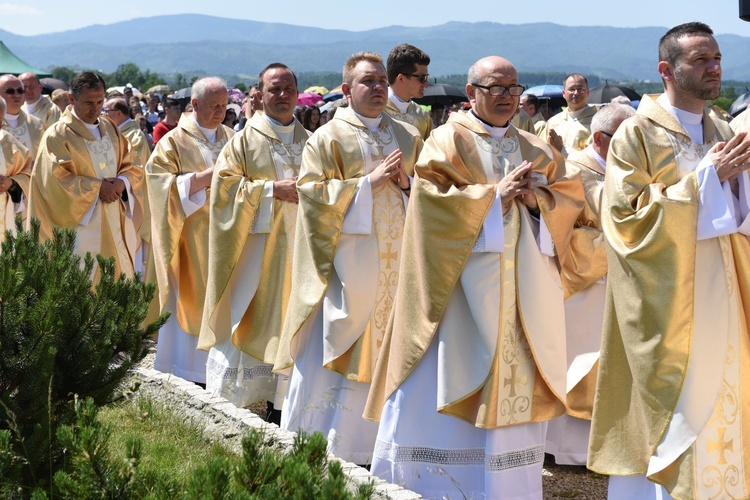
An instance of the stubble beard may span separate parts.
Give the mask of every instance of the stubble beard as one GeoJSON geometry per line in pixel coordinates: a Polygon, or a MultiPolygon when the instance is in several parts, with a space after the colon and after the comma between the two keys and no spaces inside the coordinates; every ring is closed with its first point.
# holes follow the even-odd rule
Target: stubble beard
{"type": "Polygon", "coordinates": [[[683,72],[676,70],[674,74],[677,86],[682,90],[701,100],[709,101],[718,98],[721,92],[721,85],[717,88],[703,88],[699,82],[693,79],[686,77],[683,72]]]}

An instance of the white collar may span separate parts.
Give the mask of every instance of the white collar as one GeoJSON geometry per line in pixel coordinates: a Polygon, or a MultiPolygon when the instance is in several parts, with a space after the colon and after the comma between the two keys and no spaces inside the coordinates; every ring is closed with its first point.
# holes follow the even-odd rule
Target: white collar
{"type": "Polygon", "coordinates": [[[378,131],[382,120],[382,114],[375,118],[369,118],[362,115],[358,113],[352,109],[354,113],[370,131],[378,131]]]}
{"type": "Polygon", "coordinates": [[[399,111],[401,114],[406,113],[407,110],[411,101],[405,101],[395,94],[391,86],[388,89],[388,95],[389,99],[393,104],[399,111]]]}
{"type": "Polygon", "coordinates": [[[218,127],[213,129],[209,129],[201,126],[198,122],[195,116],[195,113],[191,113],[189,117],[197,127],[203,134],[208,141],[212,143],[216,142],[216,139],[218,127]]]}
{"type": "Polygon", "coordinates": [[[484,122],[477,117],[472,111],[466,113],[475,121],[480,124],[486,129],[490,136],[496,139],[504,139],[505,136],[510,126],[510,120],[507,126],[503,127],[498,127],[490,125],[484,122]]]}
{"type": "Polygon", "coordinates": [[[133,121],[131,118],[128,118],[128,119],[121,123],[118,127],[118,129],[122,130],[127,124],[133,121]]]}
{"type": "Polygon", "coordinates": [[[602,169],[602,170],[606,171],[606,160],[594,149],[592,145],[588,145],[583,151],[585,153],[591,158],[597,162],[602,169]]]}

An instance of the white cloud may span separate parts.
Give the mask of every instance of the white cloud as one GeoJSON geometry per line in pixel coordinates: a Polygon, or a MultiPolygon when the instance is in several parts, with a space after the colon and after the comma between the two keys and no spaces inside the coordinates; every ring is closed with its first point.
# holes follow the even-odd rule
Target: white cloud
{"type": "Polygon", "coordinates": [[[44,14],[41,10],[34,7],[18,4],[6,2],[0,4],[0,13],[5,14],[21,15],[32,16],[40,16],[44,14]]]}

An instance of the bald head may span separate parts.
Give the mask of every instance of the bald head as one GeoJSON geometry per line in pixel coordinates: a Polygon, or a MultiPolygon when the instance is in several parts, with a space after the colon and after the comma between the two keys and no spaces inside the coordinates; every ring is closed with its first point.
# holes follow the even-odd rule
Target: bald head
{"type": "Polygon", "coordinates": [[[6,100],[6,113],[17,116],[24,102],[24,94],[25,90],[21,81],[14,75],[7,74],[0,77],[0,95],[6,100]]]}
{"type": "Polygon", "coordinates": [[[505,126],[515,114],[519,104],[519,95],[511,95],[510,87],[518,87],[518,77],[516,69],[510,61],[498,56],[491,56],[478,60],[469,70],[466,91],[472,106],[473,113],[486,122],[494,126],[505,126]],[[499,95],[492,95],[490,87],[498,87],[504,87],[499,95]]]}
{"type": "Polygon", "coordinates": [[[486,85],[484,81],[489,75],[500,74],[511,75],[517,79],[517,73],[515,68],[511,62],[499,56],[489,56],[479,60],[472,65],[468,73],[468,82],[486,85]]]}

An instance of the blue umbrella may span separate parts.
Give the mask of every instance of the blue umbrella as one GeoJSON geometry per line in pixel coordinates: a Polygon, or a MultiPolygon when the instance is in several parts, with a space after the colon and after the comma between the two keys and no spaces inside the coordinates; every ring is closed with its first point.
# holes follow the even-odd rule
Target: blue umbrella
{"type": "Polygon", "coordinates": [[[532,87],[526,90],[523,94],[531,94],[536,96],[540,98],[562,97],[562,92],[564,87],[561,85],[554,85],[548,84],[546,85],[541,85],[532,87]]]}

